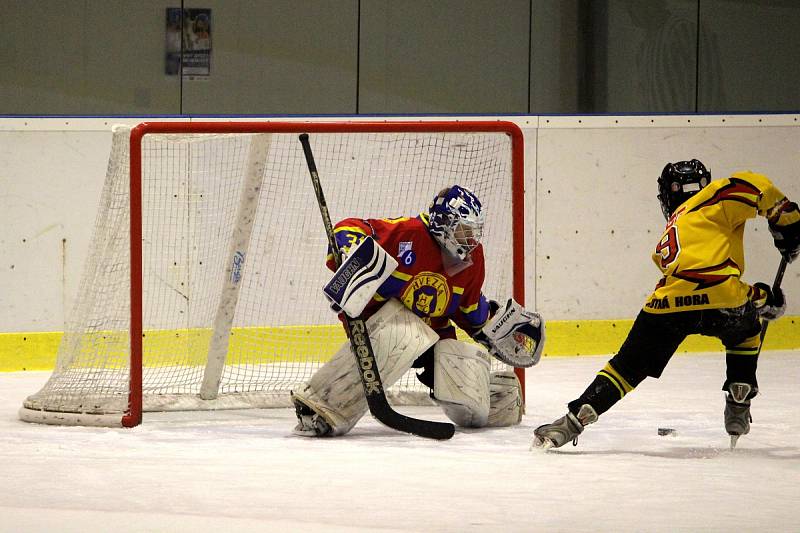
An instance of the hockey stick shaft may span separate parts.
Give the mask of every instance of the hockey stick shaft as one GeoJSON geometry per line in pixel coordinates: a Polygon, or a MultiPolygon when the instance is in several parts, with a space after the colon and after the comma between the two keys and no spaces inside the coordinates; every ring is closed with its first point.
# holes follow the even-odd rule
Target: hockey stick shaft
{"type": "MultiPolygon", "coordinates": [[[[787,262],[785,258],[782,258],[779,266],[772,286],[772,290],[773,294],[779,290],[786,270],[787,262]]],[[[761,334],[760,338],[762,347],[769,323],[769,321],[764,321],[762,328],[761,334]]]]}
{"type": "MultiPolygon", "coordinates": [[[[343,313],[346,331],[356,362],[370,412],[380,422],[396,430],[432,439],[448,439],[452,437],[455,429],[452,424],[415,419],[396,412],[388,403],[365,322],[361,317],[353,318],[343,313]]],[[[333,227],[319,177],[308,134],[303,133],[299,137],[311,178],[329,244],[336,266],[340,266],[342,261],[336,241],[333,227]]]]}
{"type": "Polygon", "coordinates": [[[787,265],[787,262],[785,258],[782,258],[772,287],[774,291],[780,289],[787,265]]]}

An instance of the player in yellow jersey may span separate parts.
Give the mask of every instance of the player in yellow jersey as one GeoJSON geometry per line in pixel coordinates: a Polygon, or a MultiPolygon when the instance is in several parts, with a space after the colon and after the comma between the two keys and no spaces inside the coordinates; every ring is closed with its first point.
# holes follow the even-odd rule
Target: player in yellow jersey
{"type": "Polygon", "coordinates": [[[756,370],[761,344],[762,321],[779,319],[785,309],[785,298],[780,290],[773,292],[767,284],[759,283],[752,286],[741,280],[744,267],[743,233],[746,221],[758,215],[766,217],[776,246],[786,261],[791,263],[800,253],[800,210],[766,176],[750,172],[737,172],[728,178],[711,181],[711,174],[699,160],[666,164],[658,181],[660,203],[667,223],[652,256],[663,276],[647,299],[618,353],[607,363],[580,397],[568,404],[568,413],[552,423],[539,426],[534,433],[534,448],[559,447],[572,440],[575,445],[586,424],[590,424],[648,377],[658,378],[681,343],[688,335],[698,334],[720,338],[726,349],[726,378],[722,389],[727,392],[724,422],[733,446],[740,435],[748,433],[750,428],[750,401],[758,392],[756,370]]]}

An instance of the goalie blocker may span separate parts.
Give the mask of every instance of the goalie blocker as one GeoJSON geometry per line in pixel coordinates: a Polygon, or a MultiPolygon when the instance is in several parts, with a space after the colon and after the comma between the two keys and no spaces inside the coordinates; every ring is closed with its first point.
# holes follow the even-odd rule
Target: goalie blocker
{"type": "Polygon", "coordinates": [[[472,338],[486,346],[492,356],[505,363],[514,367],[523,368],[534,366],[539,362],[545,342],[545,331],[543,318],[538,313],[526,310],[512,298],[509,298],[504,308],[495,313],[491,320],[472,338]]]}
{"type": "Polygon", "coordinates": [[[367,236],[354,247],[350,249],[344,260],[331,279],[323,288],[324,293],[331,303],[331,307],[335,312],[344,311],[349,317],[358,317],[372,298],[382,283],[391,276],[398,266],[397,261],[387,253],[371,236],[367,236]]]}

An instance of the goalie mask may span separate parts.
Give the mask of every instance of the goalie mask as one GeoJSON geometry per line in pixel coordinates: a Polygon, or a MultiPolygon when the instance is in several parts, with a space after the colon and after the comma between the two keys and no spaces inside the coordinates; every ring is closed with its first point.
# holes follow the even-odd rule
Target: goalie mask
{"type": "Polygon", "coordinates": [[[711,174],[701,162],[695,158],[690,161],[682,161],[674,163],[668,163],[664,168],[658,180],[659,192],[658,196],[665,219],[669,218],[680,205],[711,182],[711,174]]]}
{"type": "Polygon", "coordinates": [[[439,245],[451,255],[463,261],[467,261],[472,251],[480,244],[484,222],[483,210],[480,202],[473,192],[457,184],[443,190],[434,198],[429,207],[429,231],[439,245]]]}

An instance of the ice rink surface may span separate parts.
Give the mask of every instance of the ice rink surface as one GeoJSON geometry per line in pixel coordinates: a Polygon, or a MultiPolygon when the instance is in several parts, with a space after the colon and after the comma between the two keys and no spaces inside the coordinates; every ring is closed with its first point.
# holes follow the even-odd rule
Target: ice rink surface
{"type": "MultiPolygon", "coordinates": [[[[528,413],[519,427],[458,431],[451,441],[437,442],[394,432],[366,416],[346,438],[307,439],[290,435],[295,416],[288,410],[267,410],[145,414],[144,424],[131,430],[44,426],[17,421],[17,411],[25,396],[38,390],[48,373],[0,373],[0,532],[18,532],[393,531],[568,531],[572,532],[797,531],[800,497],[800,352],[765,352],[759,363],[760,394],[752,403],[753,429],[732,452],[722,423],[724,360],[723,354],[676,356],[660,380],[647,380],[584,432],[577,447],[569,446],[547,452],[529,450],[533,428],[564,414],[566,402],[579,395],[608,357],[547,358],[528,372],[528,413]],[[675,428],[676,436],[658,436],[658,427],[675,428]]],[[[418,417],[445,420],[436,407],[402,407],[397,410],[418,417]]]]}

